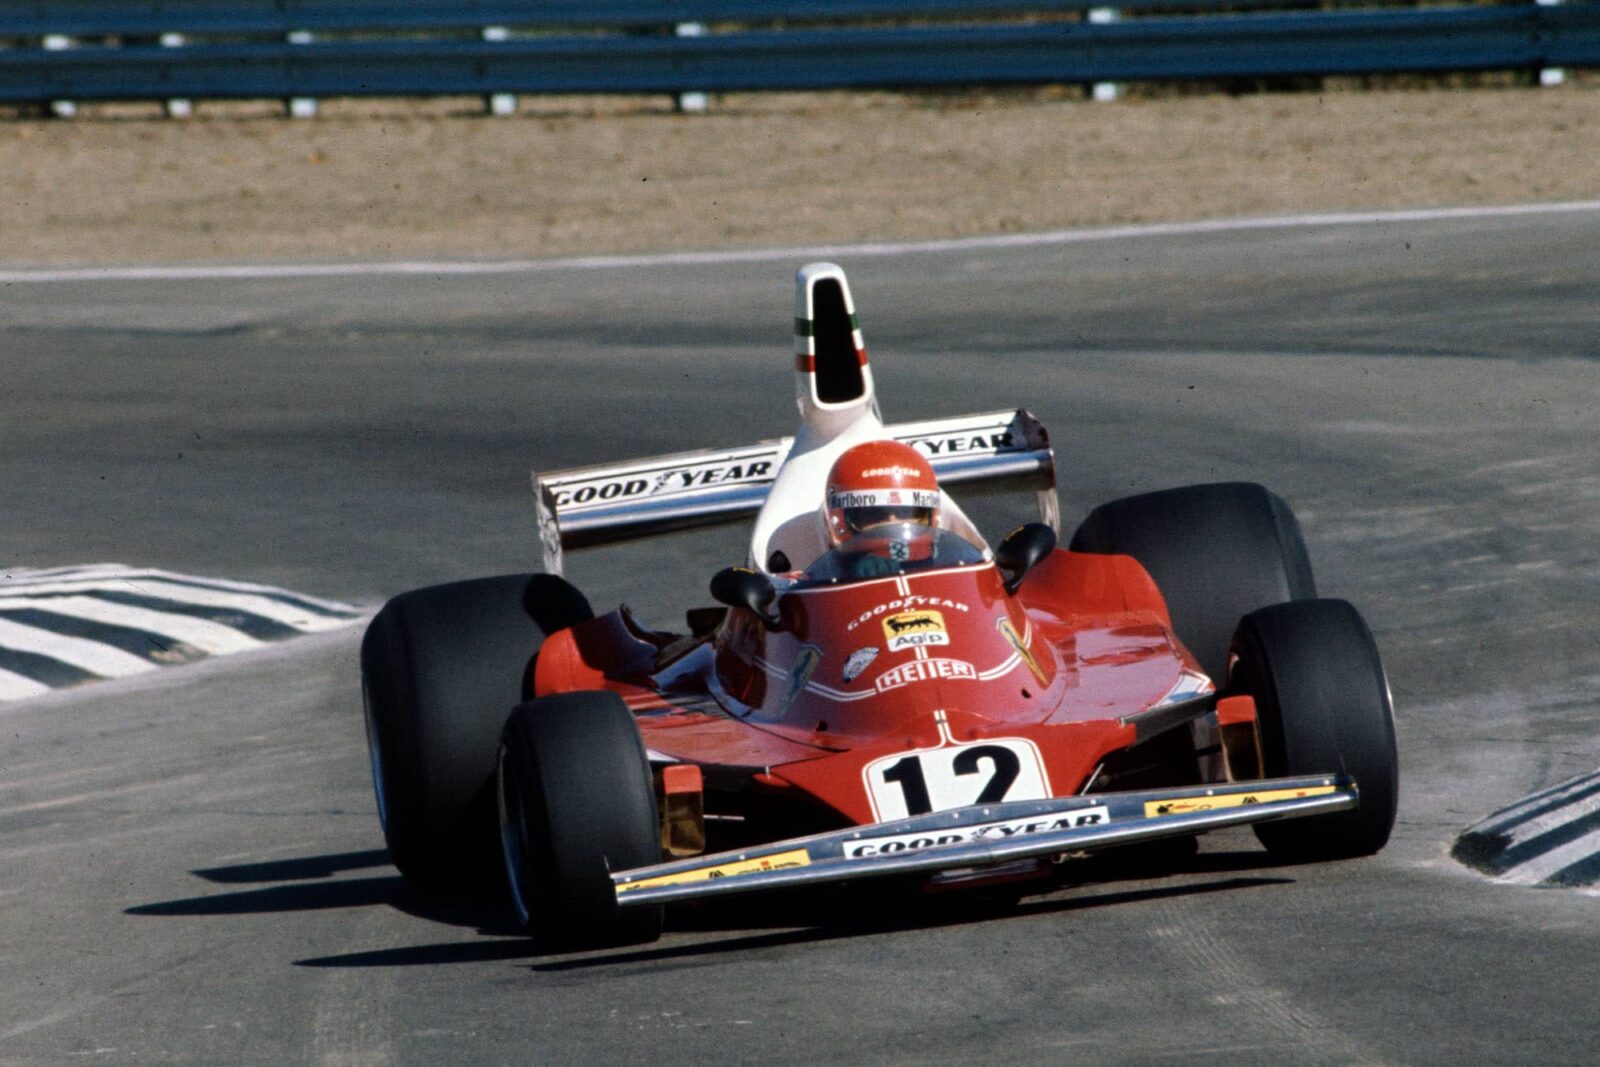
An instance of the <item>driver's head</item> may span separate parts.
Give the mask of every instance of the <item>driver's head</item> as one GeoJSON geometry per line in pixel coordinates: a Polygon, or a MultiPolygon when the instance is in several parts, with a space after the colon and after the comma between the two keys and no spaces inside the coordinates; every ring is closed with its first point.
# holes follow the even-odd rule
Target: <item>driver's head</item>
{"type": "Polygon", "coordinates": [[[883,440],[856,445],[842,453],[831,468],[827,483],[825,504],[829,537],[837,545],[865,530],[889,523],[915,523],[932,526],[937,524],[941,495],[930,463],[915,449],[899,442],[883,440]]]}

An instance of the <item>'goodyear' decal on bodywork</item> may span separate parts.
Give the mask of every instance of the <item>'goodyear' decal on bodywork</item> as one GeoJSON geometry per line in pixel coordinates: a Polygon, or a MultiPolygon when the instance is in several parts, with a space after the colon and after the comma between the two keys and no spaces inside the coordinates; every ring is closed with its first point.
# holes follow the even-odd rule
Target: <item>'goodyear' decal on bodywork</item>
{"type": "Polygon", "coordinates": [[[908,834],[865,838],[845,844],[844,853],[847,858],[858,859],[921,851],[974,841],[994,841],[1052,831],[1106,825],[1111,821],[1109,808],[1098,805],[1029,819],[1015,819],[908,834]]]}
{"type": "Polygon", "coordinates": [[[934,609],[941,609],[957,611],[965,613],[971,610],[969,605],[942,597],[919,595],[908,595],[877,605],[873,608],[862,613],[846,625],[846,631],[852,631],[876,617],[880,617],[890,613],[934,609]]]}
{"type": "Polygon", "coordinates": [[[766,856],[720,864],[646,878],[616,885],[616,893],[621,894],[642,888],[696,882],[753,873],[809,866],[812,860],[805,849],[796,849],[766,856]]]}
{"type": "Polygon", "coordinates": [[[1225,809],[1269,802],[1329,795],[1335,792],[1335,786],[1331,785],[1294,789],[1232,792],[1146,803],[1144,807],[1145,816],[1150,817],[1225,809]]]}

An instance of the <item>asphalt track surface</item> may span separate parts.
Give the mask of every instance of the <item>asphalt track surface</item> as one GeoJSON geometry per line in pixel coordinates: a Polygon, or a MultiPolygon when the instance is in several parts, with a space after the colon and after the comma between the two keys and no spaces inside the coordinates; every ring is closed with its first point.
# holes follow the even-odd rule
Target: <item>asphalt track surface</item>
{"type": "MultiPolygon", "coordinates": [[[[898,420],[1026,404],[1054,428],[1069,526],[1099,500],[1168,485],[1240,477],[1270,484],[1298,508],[1324,593],[1351,598],[1371,620],[1391,673],[1402,749],[1403,799],[1395,840],[1372,860],[1277,867],[1244,834],[1216,835],[1174,875],[1090,881],[1003,911],[854,916],[850,904],[677,916],[656,947],[570,956],[536,957],[497,911],[431,903],[408,890],[385,861],[367,779],[353,629],[5,706],[0,722],[0,1062],[739,1062],[763,1060],[1324,1063],[1593,1062],[1600,1037],[1600,899],[1577,892],[1496,886],[1447,858],[1455,834],[1493,809],[1600,764],[1600,443],[1600,212],[1137,237],[1024,248],[838,257],[850,270],[887,417],[898,420]]],[[[768,437],[791,429],[791,275],[796,259],[493,275],[10,284],[0,290],[0,458],[9,497],[0,522],[11,562],[39,567],[104,560],[258,581],[370,605],[417,584],[531,568],[536,553],[527,471],[768,437]]],[[[731,533],[578,555],[568,568],[598,606],[623,600],[667,625],[741,549],[731,533]]],[[[978,508],[995,535],[1016,512],[978,508]]]]}

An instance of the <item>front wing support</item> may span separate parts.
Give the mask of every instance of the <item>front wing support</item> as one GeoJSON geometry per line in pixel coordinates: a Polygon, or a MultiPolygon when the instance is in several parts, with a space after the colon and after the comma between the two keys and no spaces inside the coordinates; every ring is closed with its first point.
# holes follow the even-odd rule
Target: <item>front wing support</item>
{"type": "Polygon", "coordinates": [[[1324,775],[1148,791],[1099,794],[968,807],[767,844],[758,847],[613,873],[618,906],[631,907],[835,882],[994,865],[1032,857],[1088,851],[1266,821],[1347,810],[1358,806],[1358,785],[1346,775],[1324,775]]]}

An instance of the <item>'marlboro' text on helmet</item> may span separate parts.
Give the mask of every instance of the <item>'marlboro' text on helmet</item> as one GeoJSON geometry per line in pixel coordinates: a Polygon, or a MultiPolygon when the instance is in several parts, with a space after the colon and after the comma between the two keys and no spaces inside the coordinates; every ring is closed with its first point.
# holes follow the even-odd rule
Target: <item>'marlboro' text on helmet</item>
{"type": "Polygon", "coordinates": [[[936,526],[941,496],[931,465],[916,448],[894,441],[883,440],[861,443],[843,452],[831,468],[826,487],[826,515],[830,540],[836,545],[871,527],[892,523],[913,523],[936,526]]]}

